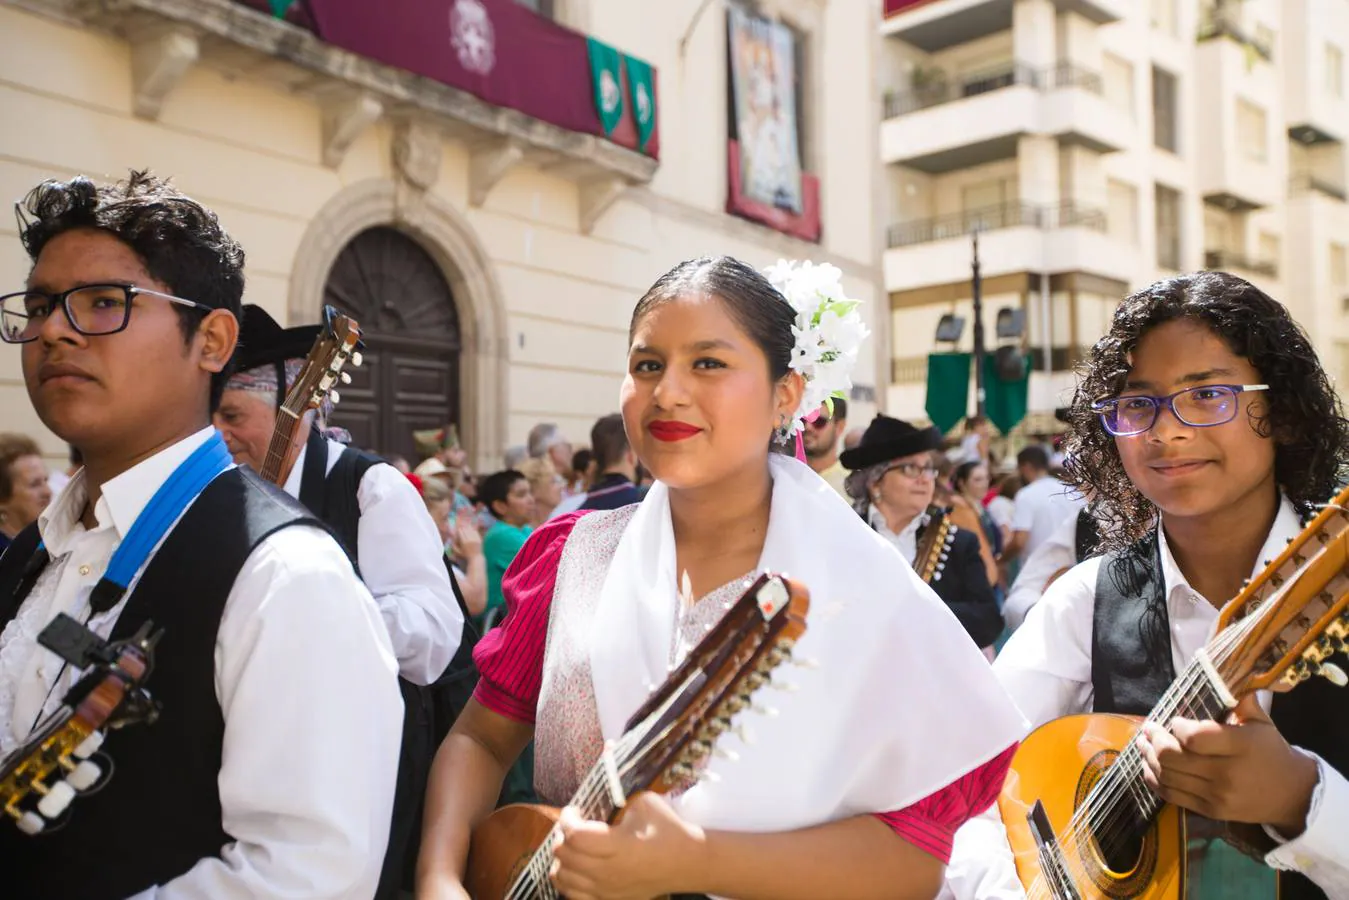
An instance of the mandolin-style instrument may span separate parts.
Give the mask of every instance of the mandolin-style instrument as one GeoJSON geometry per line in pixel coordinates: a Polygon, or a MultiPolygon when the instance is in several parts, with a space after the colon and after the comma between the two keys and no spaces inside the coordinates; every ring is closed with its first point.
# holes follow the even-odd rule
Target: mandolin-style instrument
{"type": "Polygon", "coordinates": [[[957,529],[951,522],[948,513],[940,507],[931,507],[928,513],[928,521],[923,527],[923,535],[916,548],[913,568],[923,582],[929,584],[941,579],[954,535],[957,529]]]}
{"type": "MultiPolygon", "coordinates": [[[[1061,900],[1179,900],[1277,897],[1274,873],[1257,858],[1236,852],[1258,828],[1212,821],[1164,803],[1144,784],[1142,759],[1134,740],[1142,722],[1135,716],[1092,714],[1059,718],[1034,731],[1017,750],[998,805],[1028,897],[1061,900]]],[[[1175,716],[1224,720],[1242,697],[1259,690],[1288,691],[1315,673],[1343,687],[1347,675],[1329,659],[1349,646],[1349,488],[1336,497],[1288,546],[1222,610],[1216,635],[1179,676],[1146,720],[1163,727],[1175,716]]]]}
{"type": "Polygon", "coordinates": [[[349,362],[354,368],[362,365],[360,327],[354,319],[339,313],[332,306],[324,306],[322,328],[295,381],[278,410],[277,419],[260,475],[265,480],[277,485],[283,485],[307,437],[304,425],[306,413],[318,408],[326,398],[335,404],[341,400],[335,385],[350,383],[350,375],[342,371],[349,362]]]}
{"type": "Polygon", "coordinates": [[[23,833],[38,834],[63,816],[76,796],[99,789],[111,774],[112,764],[100,750],[108,730],[136,723],[153,723],[160,709],[143,687],[153,668],[153,649],[160,637],[148,622],[130,639],[109,644],[67,614],[60,614],[39,634],[38,642],[64,658],[71,666],[88,670],[64,697],[60,708],[38,725],[30,739],[0,762],[0,806],[23,833]]]}
{"type": "MultiPolygon", "coordinates": [[[[805,588],[779,575],[762,574],[627,723],[622,739],[609,743],[571,802],[587,819],[614,822],[621,816],[627,798],[640,791],[667,793],[683,790],[695,783],[719,736],[731,727],[732,718],[749,706],[752,694],[770,681],[772,671],[791,656],[793,645],[805,630],[809,599],[805,588]]],[[[473,831],[465,887],[474,900],[532,900],[559,897],[548,876],[559,831],[556,824],[560,810],[542,806],[510,805],[495,812],[473,831]]]]}

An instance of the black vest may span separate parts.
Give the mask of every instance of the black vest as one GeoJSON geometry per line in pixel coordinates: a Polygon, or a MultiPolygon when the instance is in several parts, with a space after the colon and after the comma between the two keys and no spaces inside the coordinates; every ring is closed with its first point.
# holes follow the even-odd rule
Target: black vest
{"type": "MultiPolygon", "coordinates": [[[[146,686],[162,707],[158,722],[109,733],[103,749],[115,764],[111,780],[98,792],[77,797],[65,821],[46,833],[28,837],[9,824],[0,823],[0,864],[4,872],[0,895],[19,900],[119,900],[185,873],[203,858],[216,857],[233,838],[223,831],[217,780],[221,763],[224,722],[214,688],[214,651],[220,617],[239,570],[255,546],[279,529],[299,524],[321,525],[293,500],[246,469],[237,468],[216,477],[182,517],[151,560],[117,620],[111,638],[128,638],[147,620],[164,630],[146,686]]],[[[0,628],[13,619],[45,562],[45,552],[36,554],[36,525],[23,532],[0,561],[0,628]]]]}
{"type": "MultiPolygon", "coordinates": [[[[1155,533],[1126,552],[1111,552],[1103,558],[1096,586],[1092,648],[1092,677],[1095,712],[1147,716],[1176,678],[1171,652],[1170,627],[1158,542],[1155,533]]],[[[1323,678],[1312,678],[1289,693],[1275,693],[1270,716],[1287,742],[1318,754],[1327,764],[1342,773],[1349,773],[1349,689],[1337,688],[1323,678]]],[[[1325,900],[1326,895],[1303,875],[1280,872],[1280,900],[1325,900]]],[[[1255,849],[1265,853],[1274,846],[1259,829],[1244,829],[1243,837],[1265,842],[1255,849]]],[[[1342,653],[1334,660],[1343,668],[1349,665],[1342,653]]]]}
{"type": "MultiPolygon", "coordinates": [[[[424,797],[434,752],[471,694],[477,680],[471,652],[477,641],[459,585],[446,559],[451,585],[464,617],[464,630],[456,655],[440,680],[425,688],[399,677],[405,716],[389,843],[376,897],[380,900],[396,897],[401,885],[411,886],[414,875],[424,797]]],[[[361,512],[358,498],[359,484],[370,467],[387,463],[379,457],[346,446],[329,471],[327,467],[329,445],[316,429],[308,437],[300,487],[300,500],[332,530],[359,574],[358,541],[361,512]]]]}

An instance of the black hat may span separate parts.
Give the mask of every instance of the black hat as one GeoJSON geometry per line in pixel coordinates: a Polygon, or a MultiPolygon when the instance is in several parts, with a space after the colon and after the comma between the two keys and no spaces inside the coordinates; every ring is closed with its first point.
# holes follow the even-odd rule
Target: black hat
{"type": "Polygon", "coordinates": [[[266,365],[282,365],[290,359],[303,359],[308,355],[319,335],[322,326],[316,325],[302,326],[288,329],[282,328],[260,305],[243,305],[238,346],[235,355],[236,370],[241,372],[266,365]]]}
{"type": "Polygon", "coordinates": [[[867,428],[860,442],[855,448],[843,452],[840,456],[840,461],[845,468],[852,470],[862,469],[880,463],[922,452],[940,449],[943,441],[942,433],[935,427],[919,429],[904,421],[878,414],[867,428]]]}

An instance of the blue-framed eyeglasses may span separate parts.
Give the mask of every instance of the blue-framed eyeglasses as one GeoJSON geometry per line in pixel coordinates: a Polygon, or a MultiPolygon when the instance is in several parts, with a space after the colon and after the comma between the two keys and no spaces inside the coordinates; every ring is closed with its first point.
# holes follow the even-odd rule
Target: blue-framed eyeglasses
{"type": "Polygon", "coordinates": [[[1242,393],[1264,391],[1270,388],[1267,384],[1249,385],[1216,384],[1191,387],[1166,396],[1132,395],[1111,398],[1095,402],[1091,407],[1099,416],[1105,430],[1113,436],[1132,436],[1146,432],[1153,427],[1162,408],[1167,407],[1179,422],[1194,427],[1210,427],[1224,424],[1235,419],[1238,407],[1237,396],[1242,393]]]}
{"type": "Polygon", "coordinates": [[[36,340],[45,320],[60,306],[74,329],[85,336],[99,336],[121,332],[129,323],[134,295],[145,295],[159,297],[179,305],[210,311],[212,307],[165,293],[121,283],[83,285],[57,294],[31,290],[0,296],[0,339],[7,343],[24,343],[36,340]]]}

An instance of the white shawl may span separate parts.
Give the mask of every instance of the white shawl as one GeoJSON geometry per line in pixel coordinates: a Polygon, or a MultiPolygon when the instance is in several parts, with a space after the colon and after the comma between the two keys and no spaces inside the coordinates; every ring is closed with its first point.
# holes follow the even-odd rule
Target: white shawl
{"type": "MultiPolygon", "coordinates": [[[[888,542],[874,532],[819,476],[793,458],[772,456],[772,509],[759,568],[792,576],[810,589],[811,603],[806,632],[795,648],[795,658],[818,660],[818,670],[783,664],[773,678],[798,685],[796,693],[764,687],[755,699],[779,712],[775,718],[746,709],[735,721],[748,729],[751,744],[728,732],[718,745],[739,754],[739,761],[714,757],[707,767],[720,778],[701,781],[675,801],[683,817],[701,826],[746,831],[781,831],[824,823],[860,814],[900,810],[933,793],[996,756],[1024,735],[1027,725],[958,621],[888,542]]],[[[674,542],[667,487],[657,482],[628,524],[610,565],[596,612],[590,654],[599,717],[605,739],[616,739],[653,686],[666,680],[678,600],[674,542]]]]}

